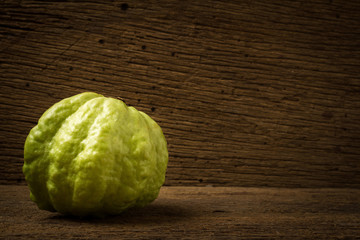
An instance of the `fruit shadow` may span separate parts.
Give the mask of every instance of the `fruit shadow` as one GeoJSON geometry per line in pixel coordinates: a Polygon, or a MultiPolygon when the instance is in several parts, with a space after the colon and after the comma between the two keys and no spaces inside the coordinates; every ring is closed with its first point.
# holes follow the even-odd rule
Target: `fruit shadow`
{"type": "Polygon", "coordinates": [[[173,223],[176,222],[187,221],[192,218],[197,217],[201,215],[201,211],[197,208],[190,205],[184,206],[180,206],[176,204],[164,203],[154,203],[142,208],[133,208],[129,209],[118,215],[103,217],[77,217],[65,215],[60,214],[56,213],[46,218],[47,220],[54,223],[59,221],[63,222],[76,223],[83,223],[111,225],[118,224],[120,225],[133,224],[139,225],[173,223]]]}

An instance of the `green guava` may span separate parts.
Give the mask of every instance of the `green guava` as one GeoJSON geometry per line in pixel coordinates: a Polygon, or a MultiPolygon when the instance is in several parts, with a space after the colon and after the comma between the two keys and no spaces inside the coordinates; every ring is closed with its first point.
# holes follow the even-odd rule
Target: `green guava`
{"type": "Polygon", "coordinates": [[[120,100],[106,97],[92,92],[85,92],[63,100],[57,103],[47,110],[39,120],[37,125],[30,132],[25,143],[23,173],[30,189],[30,198],[37,204],[40,209],[59,212],[66,215],[85,216],[102,216],[118,214],[131,207],[143,207],[157,198],[160,188],[164,184],[168,158],[167,144],[160,126],[145,113],[128,106],[120,100]]]}

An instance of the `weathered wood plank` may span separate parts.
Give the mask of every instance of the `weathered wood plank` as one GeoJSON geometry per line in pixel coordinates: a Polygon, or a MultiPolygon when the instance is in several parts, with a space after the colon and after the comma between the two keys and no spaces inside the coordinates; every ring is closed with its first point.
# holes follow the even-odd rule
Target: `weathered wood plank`
{"type": "Polygon", "coordinates": [[[360,187],[360,155],[360,5],[358,1],[224,1],[132,1],[127,3],[118,1],[6,1],[1,2],[0,13],[0,157],[0,183],[23,183],[21,171],[23,146],[27,133],[46,109],[61,99],[83,91],[95,91],[108,96],[121,98],[154,117],[163,128],[169,144],[170,160],[166,185],[198,185],[320,187],[360,187]]]}
{"type": "Polygon", "coordinates": [[[118,216],[102,219],[82,219],[67,217],[58,214],[39,210],[34,203],[30,201],[27,187],[21,186],[0,185],[0,238],[9,239],[96,239],[100,238],[113,239],[235,239],[243,238],[248,239],[354,239],[360,236],[360,189],[311,189],[243,188],[232,187],[225,188],[201,187],[163,187],[157,201],[142,209],[132,209],[118,216]]]}

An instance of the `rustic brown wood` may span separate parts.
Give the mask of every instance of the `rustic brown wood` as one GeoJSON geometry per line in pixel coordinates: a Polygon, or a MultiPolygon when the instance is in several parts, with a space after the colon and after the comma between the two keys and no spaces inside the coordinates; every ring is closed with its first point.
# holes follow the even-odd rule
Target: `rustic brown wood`
{"type": "Polygon", "coordinates": [[[102,219],[79,219],[39,210],[35,204],[30,201],[28,187],[22,186],[0,185],[0,238],[11,239],[133,239],[270,239],[278,238],[285,239],[353,239],[360,236],[360,189],[286,189],[282,188],[196,187],[164,187],[156,201],[144,208],[130,210],[118,216],[102,219]]]}
{"type": "Polygon", "coordinates": [[[21,168],[23,160],[23,145],[27,134],[45,110],[60,99],[85,91],[94,91],[112,97],[121,97],[127,103],[151,115],[162,127],[169,144],[170,159],[166,185],[273,186],[288,187],[360,187],[360,126],[360,4],[358,0],[336,1],[330,0],[302,1],[283,0],[273,1],[217,1],[213,0],[189,1],[162,0],[158,1],[32,1],[4,0],[0,5],[0,183],[23,183],[21,168]]]}

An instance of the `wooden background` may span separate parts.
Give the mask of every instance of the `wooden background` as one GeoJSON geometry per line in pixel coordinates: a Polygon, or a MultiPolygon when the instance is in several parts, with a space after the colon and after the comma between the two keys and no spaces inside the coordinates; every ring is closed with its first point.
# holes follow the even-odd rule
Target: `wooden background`
{"type": "Polygon", "coordinates": [[[325,187],[360,187],[360,1],[354,0],[343,1],[331,0],[302,1],[282,0],[202,1],[174,0],[152,1],[52,1],[2,0],[0,7],[0,184],[25,184],[21,169],[23,162],[23,147],[26,136],[43,112],[57,101],[84,91],[94,91],[110,97],[121,97],[128,104],[149,114],[160,124],[167,139],[170,155],[166,185],[218,186],[325,187]]]}

